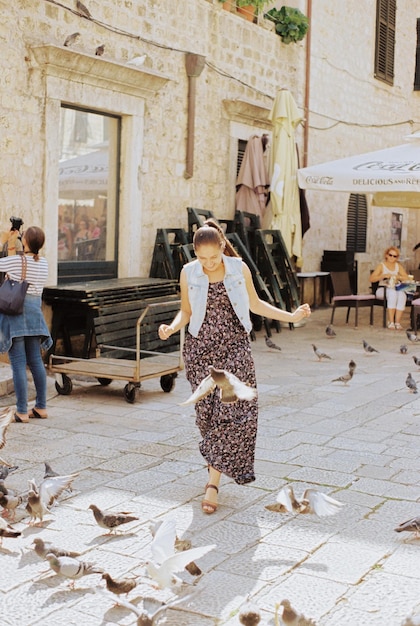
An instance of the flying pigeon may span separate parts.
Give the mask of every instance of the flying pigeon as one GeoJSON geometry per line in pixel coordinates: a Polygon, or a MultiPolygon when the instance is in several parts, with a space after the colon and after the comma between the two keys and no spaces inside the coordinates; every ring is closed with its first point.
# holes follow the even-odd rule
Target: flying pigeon
{"type": "Polygon", "coordinates": [[[7,524],[5,520],[0,517],[0,546],[2,545],[2,541],[4,537],[12,538],[16,538],[22,535],[21,531],[17,531],[7,524]]]}
{"type": "Polygon", "coordinates": [[[148,55],[144,54],[140,56],[137,56],[128,61],[127,60],[127,65],[139,66],[143,65],[148,55]]]}
{"type": "MultiPolygon", "coordinates": [[[[44,479],[61,476],[60,475],[60,474],[53,470],[51,466],[48,462],[44,462],[45,470],[44,475],[44,479]]],[[[73,490],[71,484],[66,488],[66,491],[72,492],[73,490]]]]}
{"type": "Polygon", "coordinates": [[[92,19],[92,16],[90,12],[86,6],[79,0],[77,0],[76,3],[76,7],[80,15],[88,19],[92,19]]]}
{"type": "Polygon", "coordinates": [[[103,573],[102,577],[106,582],[106,586],[108,590],[116,595],[120,595],[124,594],[126,595],[136,587],[137,583],[134,578],[128,578],[114,579],[107,573],[103,573]]]}
{"type": "MultiPolygon", "coordinates": [[[[0,449],[2,449],[6,442],[6,433],[7,429],[14,417],[14,407],[5,407],[0,410],[0,449]]],[[[8,465],[5,461],[0,458],[0,461],[6,465],[8,465]]]]}
{"type": "Polygon", "coordinates": [[[289,600],[285,599],[275,605],[275,625],[279,626],[278,613],[280,606],[282,606],[283,610],[281,618],[282,622],[285,626],[316,626],[316,623],[311,619],[305,618],[303,614],[299,614],[291,605],[289,600]]]}
{"type": "Polygon", "coordinates": [[[151,543],[152,561],[147,564],[147,569],[149,576],[157,582],[160,588],[170,587],[174,584],[182,582],[175,574],[183,570],[187,564],[203,556],[208,552],[216,547],[215,545],[210,545],[194,548],[180,552],[175,552],[174,546],[176,534],[176,526],[174,518],[167,518],[158,529],[154,538],[151,543]]]}
{"type": "Polygon", "coordinates": [[[333,325],[328,325],[326,328],[325,332],[327,336],[328,337],[333,338],[331,337],[336,337],[336,334],[332,326],[333,325]]]}
{"type": "Polygon", "coordinates": [[[97,523],[100,527],[108,530],[111,535],[118,527],[122,525],[134,521],[136,521],[140,518],[134,516],[127,512],[120,512],[114,513],[101,511],[96,505],[92,504],[88,508],[93,511],[94,517],[97,523]]]}
{"type": "Polygon", "coordinates": [[[331,359],[331,357],[317,348],[315,344],[311,344],[314,352],[316,356],[317,356],[319,361],[321,361],[324,359],[331,359]]]}
{"type": "Polygon", "coordinates": [[[51,553],[48,553],[45,558],[49,563],[52,570],[57,574],[73,580],[69,585],[74,589],[74,581],[86,575],[97,574],[103,574],[103,569],[97,567],[95,564],[81,561],[75,558],[63,556],[62,557],[58,557],[51,553]]]}
{"type": "Polygon", "coordinates": [[[394,529],[397,532],[402,532],[406,531],[415,533],[414,539],[420,538],[420,516],[417,516],[400,524],[399,526],[394,529]]]}
{"type": "Polygon", "coordinates": [[[96,56],[102,56],[104,53],[105,49],[105,45],[103,43],[96,48],[95,53],[96,56]]]}
{"type": "Polygon", "coordinates": [[[413,355],[413,359],[416,366],[420,367],[420,359],[413,355]]]}
{"type": "Polygon", "coordinates": [[[400,347],[400,353],[403,354],[407,354],[408,349],[406,345],[404,344],[403,343],[400,347]]]}
{"type": "Polygon", "coordinates": [[[29,487],[28,500],[26,509],[30,516],[30,522],[35,524],[38,517],[42,525],[44,515],[48,513],[53,503],[63,492],[79,474],[75,473],[70,475],[52,477],[45,479],[37,486],[34,480],[29,481],[29,487]]]}
{"type": "Polygon", "coordinates": [[[80,553],[72,551],[65,550],[54,546],[51,542],[42,540],[41,538],[35,538],[33,542],[34,546],[34,550],[37,555],[41,558],[45,559],[47,554],[52,554],[57,557],[62,557],[62,556],[75,558],[81,555],[80,553]]]}
{"type": "Polygon", "coordinates": [[[161,613],[192,598],[198,591],[198,588],[195,591],[185,596],[178,597],[177,599],[169,603],[163,603],[154,598],[149,597],[143,598],[143,610],[141,610],[134,604],[120,598],[118,602],[119,605],[135,613],[138,617],[137,622],[138,626],[155,626],[161,613]]]}
{"type": "Polygon", "coordinates": [[[10,473],[18,469],[18,466],[11,466],[7,464],[2,464],[4,465],[0,465],[0,480],[1,480],[5,481],[9,474],[10,473]]]}
{"type": "MultiPolygon", "coordinates": [[[[192,548],[192,542],[188,539],[179,539],[176,535],[174,546],[176,552],[186,551],[192,548]]],[[[186,565],[185,568],[192,576],[198,576],[202,573],[200,569],[195,562],[191,562],[186,565]]],[[[162,524],[164,520],[160,520],[160,521],[150,525],[149,526],[152,536],[154,538],[158,529],[162,524]]]]}
{"type": "Polygon", "coordinates": [[[406,379],[406,386],[408,387],[409,391],[415,394],[417,393],[417,386],[416,382],[411,375],[411,373],[409,373],[406,379]]]}
{"type": "Polygon", "coordinates": [[[211,393],[217,385],[220,391],[220,398],[222,403],[233,403],[239,400],[246,400],[250,401],[256,397],[257,393],[256,389],[239,380],[235,375],[225,370],[217,369],[209,365],[210,374],[204,378],[193,394],[185,402],[181,403],[182,406],[195,403],[202,399],[211,393]]]}
{"type": "Polygon", "coordinates": [[[266,335],[265,336],[265,343],[268,348],[273,349],[279,351],[281,351],[281,347],[276,344],[266,335]]]}
{"type": "Polygon", "coordinates": [[[243,606],[240,608],[238,616],[239,622],[245,626],[257,626],[261,620],[261,616],[260,612],[256,606],[250,602],[249,597],[243,606]]]}
{"type": "Polygon", "coordinates": [[[408,329],[406,331],[407,338],[412,342],[417,342],[418,340],[417,334],[414,333],[408,329]]]}
{"type": "Polygon", "coordinates": [[[363,339],[363,346],[364,350],[367,354],[372,353],[379,353],[379,351],[371,346],[370,344],[363,339]]]}
{"type": "Polygon", "coordinates": [[[280,490],[276,500],[276,504],[272,505],[267,505],[265,509],[275,512],[285,512],[305,514],[314,514],[320,517],[335,515],[344,505],[344,504],[332,498],[326,494],[315,489],[306,489],[301,499],[296,498],[292,487],[289,485],[280,490]]]}
{"type": "Polygon", "coordinates": [[[66,38],[63,45],[67,47],[71,46],[72,45],[77,42],[80,36],[80,32],[76,32],[72,34],[66,37],[66,38]]]}

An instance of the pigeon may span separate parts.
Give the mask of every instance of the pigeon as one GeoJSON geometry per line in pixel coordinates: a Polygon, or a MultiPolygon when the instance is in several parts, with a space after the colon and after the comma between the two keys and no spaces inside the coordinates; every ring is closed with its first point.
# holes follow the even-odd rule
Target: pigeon
{"type": "MultiPolygon", "coordinates": [[[[0,449],[2,449],[6,442],[6,433],[7,429],[14,417],[14,407],[5,407],[0,410],[0,449]]],[[[7,466],[7,464],[0,457],[0,461],[7,466]]]]}
{"type": "Polygon", "coordinates": [[[114,579],[107,573],[103,573],[102,577],[106,582],[106,586],[108,590],[116,595],[120,595],[124,594],[126,595],[136,587],[137,583],[134,578],[128,578],[114,579]]]}
{"type": "Polygon", "coordinates": [[[413,355],[413,359],[416,366],[420,367],[420,359],[413,355]]]}
{"type": "Polygon", "coordinates": [[[407,329],[406,332],[407,338],[412,342],[417,342],[418,340],[417,334],[413,333],[411,330],[407,329]]]}
{"type": "Polygon", "coordinates": [[[154,538],[151,543],[152,561],[147,564],[147,569],[149,576],[157,582],[160,588],[169,588],[175,583],[181,584],[182,580],[175,576],[175,573],[183,570],[187,564],[203,556],[208,552],[216,547],[215,545],[209,545],[195,548],[177,553],[174,547],[176,532],[176,526],[174,518],[167,518],[157,530],[154,538]]]}
{"type": "MultiPolygon", "coordinates": [[[[192,548],[192,542],[188,539],[179,539],[176,535],[174,546],[176,552],[186,551],[192,548]]],[[[192,576],[198,576],[202,574],[201,569],[197,566],[195,562],[191,562],[186,565],[185,568],[192,576]]],[[[158,529],[162,524],[164,520],[162,520],[149,526],[152,536],[154,538],[158,529]]]]}
{"type": "Polygon", "coordinates": [[[181,406],[195,403],[202,399],[211,393],[217,385],[220,391],[220,398],[222,403],[233,403],[239,400],[246,400],[250,401],[256,397],[257,393],[256,389],[239,380],[235,375],[225,370],[217,369],[209,365],[210,374],[202,380],[200,384],[192,395],[185,402],[181,403],[181,406]]]}
{"type": "Polygon", "coordinates": [[[2,464],[4,465],[0,465],[0,480],[6,480],[6,479],[10,473],[17,470],[19,466],[11,466],[7,464],[2,464]]]}
{"type": "Polygon", "coordinates": [[[22,535],[21,531],[17,531],[7,524],[5,520],[1,518],[0,519],[0,546],[2,545],[2,541],[4,537],[12,538],[16,538],[22,535]]]}
{"type": "Polygon", "coordinates": [[[0,504],[3,508],[2,517],[8,517],[14,520],[16,513],[16,508],[21,504],[22,504],[25,498],[26,494],[14,495],[9,495],[11,494],[5,495],[3,494],[0,498],[0,504]]]}
{"type": "Polygon", "coordinates": [[[279,351],[281,351],[281,347],[274,343],[271,339],[271,338],[266,335],[265,336],[265,343],[268,348],[273,349],[279,351]]]}
{"type": "Polygon", "coordinates": [[[45,479],[37,486],[34,480],[29,481],[29,487],[28,500],[26,509],[30,516],[30,523],[36,524],[38,517],[42,525],[44,515],[48,513],[55,500],[56,500],[78,475],[77,473],[71,475],[50,477],[45,479]]]}
{"type": "Polygon", "coordinates": [[[416,382],[411,375],[411,373],[409,373],[407,377],[405,382],[407,387],[408,387],[409,391],[415,394],[417,393],[417,386],[416,382]]]}
{"type": "Polygon", "coordinates": [[[239,622],[245,626],[256,626],[260,623],[261,619],[261,615],[257,607],[250,602],[248,598],[244,605],[240,608],[238,616],[239,622]]]}
{"type": "Polygon", "coordinates": [[[4,482],[4,480],[0,480],[0,495],[2,494],[4,495],[8,495],[9,491],[6,486],[4,482]]]}
{"type": "Polygon", "coordinates": [[[166,604],[159,601],[154,598],[148,598],[150,597],[143,598],[143,610],[141,610],[134,604],[122,599],[117,600],[119,605],[135,613],[138,617],[137,622],[137,626],[155,626],[158,618],[161,613],[181,603],[191,599],[198,591],[197,588],[195,591],[185,596],[180,597],[170,603],[166,604]]]}
{"type": "Polygon", "coordinates": [[[104,53],[105,49],[105,45],[103,43],[96,48],[95,53],[96,56],[102,56],[104,53]]]}
{"type": "Polygon", "coordinates": [[[326,328],[325,332],[327,336],[327,337],[331,338],[336,337],[336,334],[332,326],[333,325],[328,325],[326,328]]]}
{"type": "Polygon", "coordinates": [[[97,574],[103,574],[103,569],[97,567],[95,564],[81,561],[75,558],[63,556],[58,557],[51,553],[48,553],[45,558],[49,563],[51,568],[55,573],[64,577],[72,579],[70,586],[74,589],[74,581],[86,575],[97,574]]]}
{"type": "Polygon", "coordinates": [[[65,550],[54,546],[51,542],[42,540],[41,538],[35,538],[33,542],[34,546],[34,550],[37,555],[41,558],[45,559],[47,554],[52,554],[57,557],[61,557],[63,556],[67,557],[76,558],[80,556],[80,553],[72,551],[65,550]]]}
{"type": "MultiPolygon", "coordinates": [[[[60,475],[60,474],[53,470],[51,466],[48,462],[44,462],[45,467],[44,478],[44,479],[61,476],[60,475]]],[[[66,488],[66,491],[72,492],[73,490],[71,484],[66,488]]]]}
{"type": "Polygon", "coordinates": [[[311,344],[314,352],[318,358],[318,361],[322,361],[324,359],[331,359],[331,357],[317,348],[315,344],[311,344]]]}
{"type": "Polygon", "coordinates": [[[92,16],[90,12],[86,6],[79,0],[77,0],[76,3],[76,7],[80,15],[88,19],[92,19],[92,16]]]}
{"type": "Polygon", "coordinates": [[[363,339],[363,346],[364,350],[367,354],[372,353],[379,353],[379,351],[373,347],[363,339]]]}
{"type": "Polygon", "coordinates": [[[314,514],[320,517],[335,515],[344,505],[344,504],[315,489],[305,489],[303,496],[300,500],[296,498],[292,487],[288,485],[279,491],[276,504],[272,505],[267,505],[265,508],[270,511],[283,513],[284,512],[307,514],[314,514]]]}
{"type": "Polygon", "coordinates": [[[137,56],[128,61],[127,60],[127,65],[139,66],[143,65],[148,55],[144,54],[140,56],[137,56]]]}
{"type": "Polygon", "coordinates": [[[420,614],[418,614],[407,617],[401,625],[402,626],[420,626],[420,614]]]}
{"type": "Polygon", "coordinates": [[[352,359],[349,363],[349,369],[348,373],[337,378],[332,380],[331,382],[335,382],[339,381],[340,382],[344,382],[344,384],[346,384],[352,379],[356,365],[356,364],[352,359]]]}
{"type": "Polygon", "coordinates": [[[298,613],[291,605],[290,600],[284,599],[280,603],[275,605],[275,626],[279,626],[278,614],[278,610],[282,605],[283,609],[281,618],[282,622],[285,626],[316,626],[316,623],[311,619],[306,619],[303,615],[298,613]]]}
{"type": "Polygon", "coordinates": [[[408,349],[406,345],[404,344],[403,343],[400,347],[400,353],[403,354],[407,354],[408,349]]]}
{"type": "Polygon", "coordinates": [[[97,523],[100,527],[108,530],[111,535],[118,527],[122,525],[134,521],[136,521],[140,518],[134,516],[127,512],[120,512],[116,513],[104,512],[99,509],[96,505],[92,504],[88,508],[93,511],[94,517],[97,523]]]}
{"type": "Polygon", "coordinates": [[[72,34],[66,37],[66,38],[63,45],[66,47],[68,47],[72,45],[77,42],[80,37],[80,33],[78,32],[76,32],[72,34]]]}
{"type": "Polygon", "coordinates": [[[420,538],[420,516],[417,516],[402,523],[394,529],[397,532],[402,532],[406,531],[415,533],[414,538],[420,538]]]}

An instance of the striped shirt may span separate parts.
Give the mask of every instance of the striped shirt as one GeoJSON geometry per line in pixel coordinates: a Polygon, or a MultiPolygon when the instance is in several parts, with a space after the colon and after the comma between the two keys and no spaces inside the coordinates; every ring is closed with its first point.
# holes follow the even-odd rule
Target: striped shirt
{"type": "MultiPolygon", "coordinates": [[[[27,294],[41,296],[48,276],[48,263],[45,257],[39,257],[39,261],[35,261],[33,255],[26,255],[27,265],[26,279],[29,284],[27,294]]],[[[0,272],[6,272],[11,279],[20,280],[22,273],[22,264],[21,255],[13,255],[1,258],[0,259],[0,272]]]]}

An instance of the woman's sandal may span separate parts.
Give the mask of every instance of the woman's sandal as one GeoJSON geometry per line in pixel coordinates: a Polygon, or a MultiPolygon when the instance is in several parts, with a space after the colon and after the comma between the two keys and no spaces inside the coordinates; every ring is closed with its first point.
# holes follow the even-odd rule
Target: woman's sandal
{"type": "MultiPolygon", "coordinates": [[[[207,500],[203,500],[201,504],[202,509],[204,513],[208,514],[212,514],[213,513],[217,510],[218,506],[218,504],[207,500]]],[[[218,490],[219,491],[217,486],[209,483],[205,486],[205,491],[210,488],[215,489],[218,494],[218,490]]]]}
{"type": "Polygon", "coordinates": [[[40,414],[34,407],[30,412],[28,416],[30,418],[47,419],[48,417],[47,413],[46,415],[44,415],[40,414]]]}
{"type": "Polygon", "coordinates": [[[29,416],[27,416],[24,418],[20,416],[15,412],[14,414],[14,418],[15,422],[20,423],[28,423],[29,421],[29,416]]]}

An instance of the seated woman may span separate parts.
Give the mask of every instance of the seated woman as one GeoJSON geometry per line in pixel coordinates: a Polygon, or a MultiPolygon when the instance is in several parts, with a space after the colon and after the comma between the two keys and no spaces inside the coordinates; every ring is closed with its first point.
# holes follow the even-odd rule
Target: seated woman
{"type": "Polygon", "coordinates": [[[379,284],[375,294],[377,298],[384,299],[384,287],[386,287],[386,293],[388,316],[388,329],[397,330],[402,330],[401,319],[405,308],[407,296],[403,290],[397,291],[395,287],[400,282],[408,281],[408,276],[405,270],[398,261],[400,253],[398,249],[391,246],[385,250],[384,259],[376,268],[370,276],[370,282],[374,283],[378,282],[379,284]]]}

